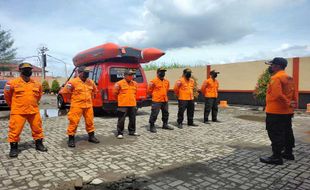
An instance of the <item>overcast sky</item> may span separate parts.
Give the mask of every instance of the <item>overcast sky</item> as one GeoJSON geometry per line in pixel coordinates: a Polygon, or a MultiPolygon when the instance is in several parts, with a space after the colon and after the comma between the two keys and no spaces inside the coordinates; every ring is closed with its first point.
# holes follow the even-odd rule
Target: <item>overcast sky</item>
{"type": "MultiPolygon", "coordinates": [[[[37,49],[44,44],[49,48],[48,54],[63,60],[68,63],[71,69],[73,68],[72,59],[77,53],[88,48],[108,42],[113,42],[123,46],[127,45],[139,48],[152,47],[163,49],[167,54],[156,62],[170,64],[176,62],[182,64],[213,64],[264,59],[270,59],[276,56],[290,57],[297,56],[310,56],[310,0],[271,0],[267,1],[259,0],[113,0],[31,0],[26,1],[16,0],[0,0],[0,22],[2,29],[11,30],[12,36],[15,41],[15,46],[18,50],[18,57],[37,55],[37,49]]],[[[48,69],[55,75],[64,75],[64,64],[48,58],[48,69]]],[[[28,59],[35,64],[38,64],[36,59],[28,59]]]]}

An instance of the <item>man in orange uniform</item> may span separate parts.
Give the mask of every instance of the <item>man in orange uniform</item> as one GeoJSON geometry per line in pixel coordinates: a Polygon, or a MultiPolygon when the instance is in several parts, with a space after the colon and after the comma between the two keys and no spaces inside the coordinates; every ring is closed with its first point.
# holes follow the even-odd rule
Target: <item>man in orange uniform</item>
{"type": "Polygon", "coordinates": [[[218,104],[217,101],[219,84],[217,80],[216,81],[217,75],[220,73],[213,70],[210,73],[210,78],[205,80],[201,88],[201,92],[204,94],[205,98],[204,120],[204,123],[210,124],[208,119],[211,109],[212,111],[212,121],[215,122],[219,122],[217,119],[218,108],[218,104]]]}
{"type": "Polygon", "coordinates": [[[69,124],[67,129],[67,133],[69,137],[68,144],[69,147],[75,147],[75,135],[81,116],[83,115],[85,122],[86,130],[89,136],[88,141],[92,143],[97,143],[101,142],[95,137],[94,117],[92,101],[93,97],[97,94],[97,87],[91,79],[88,79],[90,70],[86,66],[82,66],[78,68],[78,77],[70,80],[67,84],[65,88],[71,95],[71,102],[70,109],[68,115],[69,124]]]}
{"type": "Polygon", "coordinates": [[[272,75],[267,89],[266,96],[266,127],[271,143],[273,155],[269,157],[261,157],[260,161],[264,163],[278,165],[283,165],[283,158],[290,160],[294,160],[293,149],[295,142],[292,127],[292,119],[296,105],[297,95],[295,90],[294,83],[293,79],[285,73],[285,69],[287,65],[287,60],[280,57],[276,57],[271,61],[265,63],[271,65],[268,69],[272,75]]]}
{"type": "Polygon", "coordinates": [[[166,69],[162,67],[157,69],[157,77],[152,80],[149,85],[148,92],[152,97],[152,103],[151,114],[149,119],[150,127],[150,132],[155,133],[157,132],[155,125],[155,122],[160,111],[161,109],[162,113],[162,118],[163,124],[162,128],[164,129],[173,130],[173,128],[168,125],[168,119],[169,115],[168,108],[168,96],[167,94],[169,90],[169,81],[164,78],[165,76],[166,69]]]}
{"type": "Polygon", "coordinates": [[[32,65],[28,63],[22,63],[19,65],[20,77],[12,80],[7,83],[5,87],[4,92],[5,99],[7,103],[11,108],[9,125],[8,140],[10,144],[10,150],[9,157],[17,157],[19,152],[18,149],[18,143],[21,139],[19,137],[26,121],[28,121],[30,125],[32,131],[32,135],[35,142],[36,150],[46,152],[47,148],[43,144],[43,136],[42,121],[40,115],[38,104],[42,95],[42,88],[41,84],[37,82],[30,78],[32,74],[32,65]]]}
{"type": "Polygon", "coordinates": [[[184,128],[182,124],[185,110],[187,110],[187,114],[188,126],[199,126],[193,123],[194,111],[194,91],[193,93],[194,85],[194,81],[191,77],[191,73],[192,73],[191,69],[187,68],[183,70],[183,77],[176,81],[174,88],[175,93],[178,98],[178,112],[177,127],[181,129],[184,128]]]}
{"type": "Polygon", "coordinates": [[[129,118],[128,131],[130,136],[138,136],[138,133],[136,131],[136,103],[137,83],[133,80],[135,72],[135,71],[127,69],[124,73],[124,79],[121,80],[116,83],[114,89],[114,94],[117,98],[118,106],[118,115],[117,132],[117,136],[118,140],[123,138],[124,125],[126,116],[130,117],[129,118]]]}

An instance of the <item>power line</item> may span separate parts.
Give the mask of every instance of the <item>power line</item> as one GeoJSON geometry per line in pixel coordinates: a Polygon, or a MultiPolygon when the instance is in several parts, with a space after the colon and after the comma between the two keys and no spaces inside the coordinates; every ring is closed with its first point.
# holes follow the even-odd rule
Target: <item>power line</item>
{"type": "Polygon", "coordinates": [[[64,63],[65,67],[65,72],[66,78],[68,78],[67,67],[67,63],[64,61],[60,59],[55,57],[48,54],[46,54],[47,56],[52,58],[60,62],[64,63]]]}

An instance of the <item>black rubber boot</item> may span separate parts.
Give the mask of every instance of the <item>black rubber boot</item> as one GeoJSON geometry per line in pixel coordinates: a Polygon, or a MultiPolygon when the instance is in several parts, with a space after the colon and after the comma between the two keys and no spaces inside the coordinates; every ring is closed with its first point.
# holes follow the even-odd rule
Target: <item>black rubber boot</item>
{"type": "Polygon", "coordinates": [[[194,127],[198,127],[198,125],[194,123],[188,123],[188,126],[194,127]]]}
{"type": "Polygon", "coordinates": [[[47,148],[43,145],[43,139],[37,139],[35,142],[36,150],[43,152],[47,152],[47,148]]]}
{"type": "Polygon", "coordinates": [[[10,144],[10,150],[9,155],[12,159],[13,158],[17,157],[19,152],[18,149],[18,143],[17,142],[13,142],[11,143],[10,144]]]}
{"type": "Polygon", "coordinates": [[[182,123],[178,123],[177,126],[179,129],[183,129],[183,127],[182,123]]]}
{"type": "Polygon", "coordinates": [[[262,157],[260,158],[260,162],[268,164],[279,165],[283,165],[283,159],[279,156],[275,156],[273,155],[269,157],[262,157]]]}
{"type": "Polygon", "coordinates": [[[157,132],[156,128],[154,124],[150,124],[150,132],[155,133],[157,132]]]}
{"type": "Polygon", "coordinates": [[[100,142],[95,136],[94,132],[92,132],[88,133],[89,136],[88,141],[92,143],[100,143],[100,142]]]}
{"type": "Polygon", "coordinates": [[[282,158],[289,160],[295,160],[294,154],[291,152],[293,152],[292,149],[288,149],[290,150],[286,150],[281,154],[282,156],[282,158]]]}
{"type": "Polygon", "coordinates": [[[75,146],[75,139],[74,135],[69,135],[68,146],[69,147],[74,148],[75,146]]]}
{"type": "Polygon", "coordinates": [[[161,128],[168,130],[174,130],[174,128],[170,126],[166,123],[163,123],[163,127],[161,128]]]}
{"type": "Polygon", "coordinates": [[[206,124],[210,124],[209,120],[204,120],[205,125],[206,124]]]}

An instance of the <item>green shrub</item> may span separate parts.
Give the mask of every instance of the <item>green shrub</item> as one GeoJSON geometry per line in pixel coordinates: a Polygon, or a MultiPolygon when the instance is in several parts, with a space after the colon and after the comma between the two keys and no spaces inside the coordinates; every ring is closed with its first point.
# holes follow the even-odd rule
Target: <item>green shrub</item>
{"type": "Polygon", "coordinates": [[[59,83],[56,79],[52,81],[52,85],[51,90],[54,94],[57,94],[59,92],[60,88],[60,87],[59,83]]]}
{"type": "Polygon", "coordinates": [[[161,67],[165,67],[167,69],[183,68],[190,67],[196,67],[205,66],[204,64],[188,65],[182,64],[178,64],[180,63],[175,62],[168,64],[170,63],[161,62],[163,63],[159,63],[153,62],[155,63],[151,63],[145,64],[142,66],[145,71],[156,70],[161,67]]]}
{"type": "Polygon", "coordinates": [[[270,80],[271,75],[270,74],[268,71],[268,69],[267,68],[261,76],[260,74],[260,76],[257,83],[255,87],[254,93],[253,93],[255,100],[256,98],[257,103],[261,105],[265,105],[266,94],[268,85],[270,80]]]}
{"type": "Polygon", "coordinates": [[[42,84],[42,89],[45,94],[51,93],[50,92],[50,87],[48,81],[44,80],[42,84]]]}

